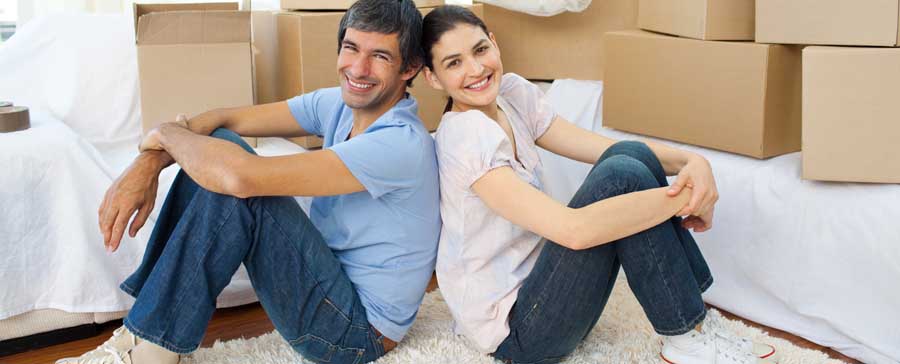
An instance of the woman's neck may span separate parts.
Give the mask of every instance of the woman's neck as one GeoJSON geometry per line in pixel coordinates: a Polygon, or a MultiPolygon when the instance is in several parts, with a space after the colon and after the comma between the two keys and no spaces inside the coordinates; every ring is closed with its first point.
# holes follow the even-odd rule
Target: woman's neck
{"type": "Polygon", "coordinates": [[[459,112],[463,112],[471,110],[477,110],[482,112],[490,118],[495,121],[499,121],[499,108],[496,99],[488,105],[480,106],[474,106],[462,104],[454,101],[451,111],[459,112]]]}

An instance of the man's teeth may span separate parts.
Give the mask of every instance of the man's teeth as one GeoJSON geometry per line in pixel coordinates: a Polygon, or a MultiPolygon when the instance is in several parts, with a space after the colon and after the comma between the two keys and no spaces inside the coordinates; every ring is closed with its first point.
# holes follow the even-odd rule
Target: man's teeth
{"type": "Polygon", "coordinates": [[[368,84],[356,83],[351,80],[348,77],[348,81],[353,87],[365,89],[373,87],[373,84],[368,84]]]}
{"type": "Polygon", "coordinates": [[[480,88],[487,84],[488,80],[489,82],[489,78],[490,77],[486,78],[482,81],[478,83],[469,86],[466,88],[475,89],[480,88]]]}

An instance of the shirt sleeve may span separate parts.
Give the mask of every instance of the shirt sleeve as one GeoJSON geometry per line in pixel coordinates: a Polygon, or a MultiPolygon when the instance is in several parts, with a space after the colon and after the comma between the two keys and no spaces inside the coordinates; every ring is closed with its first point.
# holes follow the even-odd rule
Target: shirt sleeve
{"type": "Polygon", "coordinates": [[[330,148],[338,156],[358,181],[362,184],[373,198],[377,199],[389,193],[401,190],[410,191],[421,182],[420,174],[425,157],[424,153],[434,153],[433,145],[430,141],[430,136],[416,133],[412,125],[406,125],[401,124],[381,127],[354,137],[347,141],[336,144],[330,148]],[[423,141],[427,137],[429,141],[423,141]]]}
{"type": "Polygon", "coordinates": [[[489,171],[501,167],[510,166],[513,159],[512,147],[508,138],[499,125],[480,111],[468,111],[456,115],[443,121],[436,137],[436,144],[439,167],[442,177],[451,178],[465,186],[469,187],[489,171]]]}
{"type": "Polygon", "coordinates": [[[518,108],[525,111],[525,120],[534,140],[539,139],[547,130],[557,115],[554,107],[550,104],[542,90],[536,85],[516,74],[512,73],[507,73],[504,77],[504,82],[510,82],[515,94],[512,102],[519,102],[518,108]]]}
{"type": "Polygon", "coordinates": [[[319,136],[323,136],[323,123],[334,109],[336,105],[340,105],[341,97],[339,88],[329,88],[318,90],[291,98],[287,102],[292,115],[300,126],[308,133],[319,136]]]}

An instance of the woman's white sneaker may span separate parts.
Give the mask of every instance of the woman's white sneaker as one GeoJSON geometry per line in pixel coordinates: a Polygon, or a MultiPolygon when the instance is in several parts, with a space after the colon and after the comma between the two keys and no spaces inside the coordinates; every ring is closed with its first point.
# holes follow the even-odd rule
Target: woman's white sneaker
{"type": "Polygon", "coordinates": [[[755,364],[772,363],[771,361],[757,357],[752,350],[752,346],[748,347],[740,345],[723,335],[692,330],[691,332],[681,335],[664,337],[662,349],[660,355],[664,362],[670,364],[755,364]]]}

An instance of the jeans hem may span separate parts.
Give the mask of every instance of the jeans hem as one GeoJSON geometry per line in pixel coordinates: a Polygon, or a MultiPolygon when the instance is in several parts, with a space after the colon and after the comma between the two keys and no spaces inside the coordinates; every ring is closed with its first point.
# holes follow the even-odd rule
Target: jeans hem
{"type": "Polygon", "coordinates": [[[135,336],[141,339],[152,343],[172,352],[182,355],[189,354],[195,351],[199,347],[199,343],[191,348],[183,348],[173,344],[159,337],[149,335],[140,330],[135,328],[127,317],[123,321],[123,325],[135,336]]]}
{"type": "Polygon", "coordinates": [[[134,298],[137,298],[138,292],[133,288],[128,285],[124,282],[119,285],[119,289],[134,298]]]}
{"type": "Polygon", "coordinates": [[[714,281],[714,279],[710,276],[706,281],[699,286],[699,289],[701,293],[704,293],[710,288],[714,281]]]}
{"type": "Polygon", "coordinates": [[[674,336],[681,335],[687,333],[696,328],[697,325],[704,321],[708,311],[704,307],[700,313],[696,317],[691,320],[685,325],[679,328],[674,329],[670,330],[659,329],[654,327],[655,332],[661,335],[666,336],[674,336]]]}

